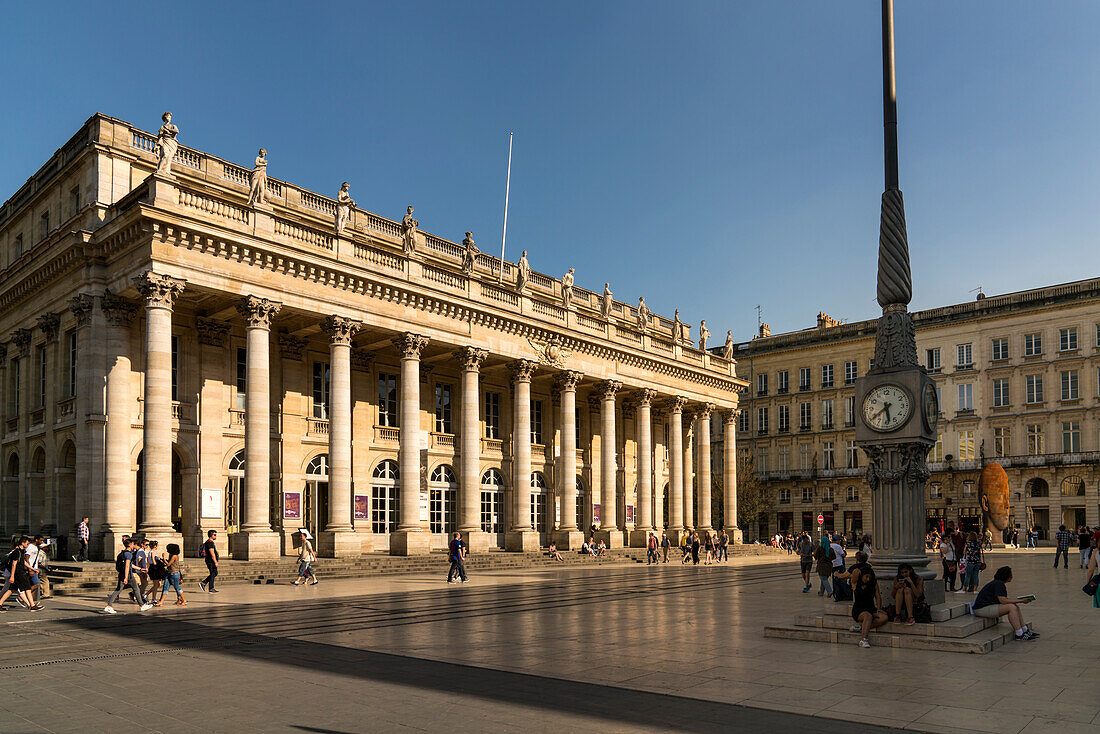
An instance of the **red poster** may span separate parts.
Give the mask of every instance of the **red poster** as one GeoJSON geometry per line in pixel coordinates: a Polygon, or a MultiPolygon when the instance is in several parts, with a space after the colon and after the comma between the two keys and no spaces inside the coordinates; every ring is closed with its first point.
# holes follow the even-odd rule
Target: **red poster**
{"type": "Polygon", "coordinates": [[[370,500],[369,496],[363,495],[354,495],[354,520],[368,520],[370,516],[370,500]]]}
{"type": "Polygon", "coordinates": [[[284,508],[283,515],[285,519],[301,519],[301,493],[289,492],[283,494],[284,500],[284,508]]]}

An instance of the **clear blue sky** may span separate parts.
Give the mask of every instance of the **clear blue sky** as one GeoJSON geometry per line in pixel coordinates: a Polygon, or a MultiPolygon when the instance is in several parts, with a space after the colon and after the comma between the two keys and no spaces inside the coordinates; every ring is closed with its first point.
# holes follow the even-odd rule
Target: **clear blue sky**
{"type": "MultiPolygon", "coordinates": [[[[165,108],[174,112],[182,143],[246,164],[261,144],[269,150],[270,174],[333,196],[345,178],[361,207],[395,218],[412,202],[424,229],[458,241],[467,228],[489,252],[499,248],[508,131],[515,131],[508,260],[527,247],[533,268],[556,276],[575,266],[578,284],[597,290],[609,279],[617,298],[634,303],[640,294],[662,315],[679,306],[684,319],[747,340],[755,329],[757,303],[775,332],[810,326],[820,309],[846,321],[877,316],[874,283],[882,173],[879,3],[875,1],[634,2],[142,3],[9,3],[0,55],[6,110],[0,118],[0,199],[6,198],[96,110],[154,130],[165,108]]],[[[968,300],[979,283],[991,294],[1098,275],[1100,271],[1100,42],[1100,2],[898,0],[896,9],[901,168],[914,264],[914,309],[968,300]]]]}

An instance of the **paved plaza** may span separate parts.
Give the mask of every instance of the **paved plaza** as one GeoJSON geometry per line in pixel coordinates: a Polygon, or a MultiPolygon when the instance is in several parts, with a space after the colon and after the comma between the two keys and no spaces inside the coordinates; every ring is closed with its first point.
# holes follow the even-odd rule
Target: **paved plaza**
{"type": "Polygon", "coordinates": [[[1100,724],[1095,668],[1100,646],[1095,636],[1097,613],[1079,591],[1084,572],[1050,568],[1051,553],[993,552],[990,565],[1012,564],[1018,573],[1010,591],[1038,593],[1028,615],[1044,636],[1036,642],[1014,643],[983,656],[762,639],[763,625],[821,605],[815,594],[801,594],[796,561],[762,556],[713,567],[615,565],[606,567],[484,574],[455,587],[425,576],[326,581],[313,588],[235,585],[214,596],[191,590],[187,609],[168,607],[143,614],[101,615],[101,598],[58,598],[40,616],[12,609],[2,618],[6,631],[0,643],[0,731],[255,731],[338,732],[463,729],[479,731],[550,730],[873,732],[894,728],[938,732],[1094,732],[1100,724]]]}

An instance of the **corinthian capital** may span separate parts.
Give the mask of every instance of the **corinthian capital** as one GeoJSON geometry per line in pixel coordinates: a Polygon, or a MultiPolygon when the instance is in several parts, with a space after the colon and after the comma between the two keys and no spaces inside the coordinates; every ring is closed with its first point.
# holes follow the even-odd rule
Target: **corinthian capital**
{"type": "Polygon", "coordinates": [[[146,271],[134,279],[135,286],[139,292],[145,299],[147,307],[171,309],[176,299],[184,288],[186,281],[150,271],[146,271]]]}
{"type": "Polygon", "coordinates": [[[483,360],[487,357],[488,351],[484,349],[476,347],[463,347],[455,351],[454,355],[461,365],[464,371],[478,371],[483,360]]]}
{"type": "Polygon", "coordinates": [[[512,376],[512,381],[516,383],[523,382],[530,382],[537,366],[535,362],[521,359],[509,363],[508,368],[512,376]]]}
{"type": "Polygon", "coordinates": [[[622,387],[623,383],[613,380],[607,380],[597,384],[596,389],[599,395],[602,400],[614,400],[617,393],[622,387]]]}
{"type": "Polygon", "coordinates": [[[82,326],[88,323],[89,318],[94,306],[94,298],[89,294],[79,294],[70,299],[69,304],[69,308],[76,318],[78,326],[82,326]]]}
{"type": "Polygon", "coordinates": [[[27,328],[18,328],[13,331],[12,336],[12,341],[21,355],[26,355],[29,349],[29,345],[32,339],[33,333],[31,329],[27,328]]]}
{"type": "Polygon", "coordinates": [[[60,315],[53,313],[48,313],[41,316],[37,319],[37,324],[44,334],[47,341],[52,342],[56,340],[58,335],[60,324],[60,315]]]}
{"type": "Polygon", "coordinates": [[[555,378],[555,387],[560,391],[575,391],[578,384],[583,377],[582,373],[574,371],[564,371],[559,373],[555,378]]]}
{"type": "Polygon", "coordinates": [[[329,336],[330,340],[333,345],[346,345],[350,346],[352,338],[361,329],[362,325],[359,321],[339,316],[331,315],[324,319],[321,323],[321,329],[329,336]]]}
{"type": "Polygon", "coordinates": [[[726,423],[735,423],[743,410],[740,408],[723,408],[718,411],[726,423]]]}
{"type": "Polygon", "coordinates": [[[698,419],[708,419],[713,411],[717,408],[716,404],[710,403],[703,403],[698,408],[695,414],[698,419]]]}
{"type": "Polygon", "coordinates": [[[684,407],[688,402],[686,397],[680,396],[675,396],[667,399],[664,403],[664,408],[669,414],[681,413],[684,407]]]}
{"type": "Polygon", "coordinates": [[[131,301],[107,291],[103,295],[102,308],[108,325],[125,328],[129,327],[137,311],[137,305],[131,301]]]}
{"type": "Polygon", "coordinates": [[[429,341],[428,337],[416,334],[410,332],[406,332],[394,338],[392,342],[404,359],[419,359],[423,349],[429,341]]]}
{"type": "Polygon", "coordinates": [[[281,303],[250,295],[244,297],[236,306],[237,310],[246,321],[249,328],[255,328],[270,329],[273,320],[281,308],[281,303]]]}
{"type": "Polygon", "coordinates": [[[656,390],[648,388],[643,388],[643,389],[636,391],[633,396],[633,404],[637,407],[650,407],[657,394],[656,390]]]}

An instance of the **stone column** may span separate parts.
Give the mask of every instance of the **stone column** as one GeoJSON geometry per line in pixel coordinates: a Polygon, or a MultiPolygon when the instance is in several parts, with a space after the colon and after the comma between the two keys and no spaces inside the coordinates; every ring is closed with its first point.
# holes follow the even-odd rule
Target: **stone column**
{"type": "Polygon", "coordinates": [[[530,382],[536,367],[536,363],[525,360],[517,360],[508,365],[512,375],[513,393],[514,397],[512,426],[513,450],[512,456],[513,476],[511,527],[505,538],[506,549],[510,551],[532,552],[539,550],[539,538],[531,523],[531,424],[530,405],[531,401],[530,382]]]}
{"type": "Polygon", "coordinates": [[[245,296],[237,305],[238,312],[246,320],[245,464],[243,518],[240,531],[234,537],[234,542],[230,550],[234,558],[250,559],[278,557],[281,553],[281,542],[278,534],[272,531],[270,520],[271,417],[270,412],[270,331],[273,320],[281,308],[281,303],[254,296],[245,296]]]}
{"type": "Polygon", "coordinates": [[[599,384],[597,388],[601,401],[601,517],[599,537],[604,540],[608,548],[622,548],[624,543],[624,533],[617,520],[618,481],[617,450],[615,413],[617,392],[622,386],[621,382],[609,380],[599,384]]]}
{"type": "Polygon", "coordinates": [[[172,406],[171,382],[172,310],[175,301],[185,285],[185,281],[147,271],[135,279],[135,285],[145,300],[146,322],[143,427],[143,520],[139,529],[146,538],[158,540],[162,548],[168,542],[182,543],[182,533],[175,530],[172,524],[172,406]]]}
{"type": "Polygon", "coordinates": [[[16,534],[23,535],[32,532],[30,526],[30,482],[29,478],[30,456],[28,449],[27,431],[29,427],[29,416],[31,401],[30,381],[33,367],[31,358],[30,343],[33,338],[33,330],[25,327],[14,330],[12,337],[13,346],[16,348],[19,368],[15,378],[17,384],[15,388],[16,396],[13,417],[16,422],[16,430],[19,436],[18,443],[18,454],[22,459],[16,487],[18,525],[16,534]]]}
{"type": "Polygon", "coordinates": [[[487,355],[487,350],[475,347],[463,347],[454,353],[462,367],[459,461],[459,515],[458,530],[463,534],[469,553],[484,553],[488,551],[488,534],[482,530],[480,519],[480,442],[479,419],[480,401],[479,378],[480,365],[487,355]]]}
{"type": "MultiPolygon", "coordinates": [[[[601,400],[594,389],[586,398],[588,409],[586,417],[589,441],[589,493],[588,506],[591,516],[591,524],[597,528],[600,524],[595,509],[598,504],[602,507],[602,492],[600,472],[600,459],[602,448],[602,440],[597,424],[601,400]]],[[[591,527],[583,527],[582,530],[586,537],[592,537],[591,527]]]]}
{"type": "Polygon", "coordinates": [[[579,527],[576,510],[577,504],[577,458],[576,387],[582,376],[580,372],[566,371],[558,374],[555,383],[560,393],[561,437],[560,463],[557,478],[557,493],[561,503],[561,519],[558,530],[555,534],[555,542],[560,550],[578,550],[585,540],[583,529],[579,527]]]}
{"type": "Polygon", "coordinates": [[[106,292],[101,303],[106,321],[106,366],[105,485],[104,515],[100,518],[102,538],[102,557],[111,560],[121,547],[121,537],[132,532],[134,521],[130,509],[134,494],[131,469],[132,422],[135,397],[131,392],[130,326],[137,312],[137,305],[127,300],[106,292]]]}
{"type": "Polygon", "coordinates": [[[712,520],[712,494],[710,424],[712,411],[717,407],[713,404],[705,403],[696,415],[696,441],[698,457],[697,471],[698,483],[698,526],[701,533],[708,531],[713,533],[712,520]]]}
{"type": "Polygon", "coordinates": [[[421,494],[426,490],[422,481],[420,409],[420,356],[428,341],[428,337],[407,332],[395,338],[393,342],[401,356],[399,428],[400,432],[399,465],[399,523],[396,531],[390,534],[390,554],[395,555],[423,555],[429,553],[430,541],[426,519],[421,519],[421,494]]]}
{"type": "Polygon", "coordinates": [[[743,535],[737,524],[737,466],[736,437],[736,423],[741,409],[734,408],[723,411],[724,427],[723,469],[724,505],[724,526],[729,537],[731,543],[739,544],[743,542],[743,535]]]}
{"type": "Polygon", "coordinates": [[[694,499],[693,472],[692,429],[694,422],[694,411],[685,411],[683,423],[684,432],[682,457],[683,487],[683,520],[686,529],[692,530],[696,529],[694,499]]]}
{"type": "Polygon", "coordinates": [[[646,388],[635,394],[637,459],[638,470],[637,489],[636,525],[631,537],[630,545],[634,547],[645,547],[649,535],[653,530],[653,456],[651,410],[651,403],[656,394],[655,390],[646,388]]]}
{"type": "Polygon", "coordinates": [[[669,418],[669,501],[668,534],[673,543],[677,543],[685,530],[683,510],[683,439],[682,412],[687,398],[673,397],[666,402],[669,418]]]}
{"type": "Polygon", "coordinates": [[[360,554],[361,544],[352,525],[352,454],[351,340],[361,327],[360,321],[338,316],[329,316],[321,322],[322,331],[330,337],[329,481],[329,513],[325,530],[318,536],[318,553],[335,557],[360,554]]]}

